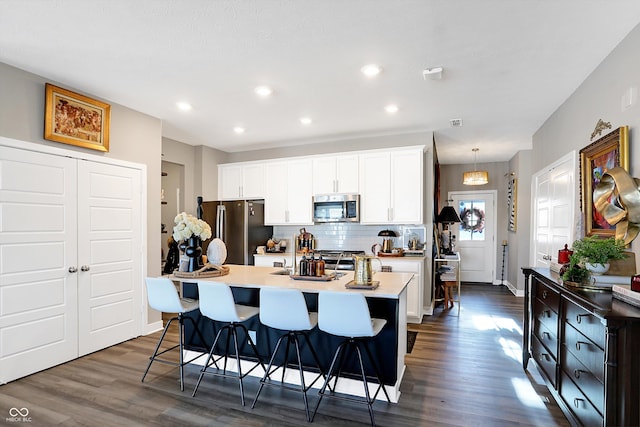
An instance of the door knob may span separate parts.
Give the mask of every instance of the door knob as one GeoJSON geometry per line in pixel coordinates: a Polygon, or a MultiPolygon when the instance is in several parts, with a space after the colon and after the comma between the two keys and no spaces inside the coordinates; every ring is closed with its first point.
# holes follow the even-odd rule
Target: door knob
{"type": "Polygon", "coordinates": [[[69,272],[70,273],[75,273],[77,272],[77,268],[73,266],[71,268],[70,266],[68,270],[69,272]]]}
{"type": "Polygon", "coordinates": [[[90,267],[88,265],[84,265],[81,267],[81,271],[85,272],[90,270],[90,267]]]}

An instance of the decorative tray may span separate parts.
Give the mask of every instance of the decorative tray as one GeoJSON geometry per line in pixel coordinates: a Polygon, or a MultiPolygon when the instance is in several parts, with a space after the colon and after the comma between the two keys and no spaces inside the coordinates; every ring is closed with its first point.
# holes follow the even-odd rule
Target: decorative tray
{"type": "Polygon", "coordinates": [[[397,253],[392,253],[378,252],[377,256],[382,257],[400,257],[404,256],[404,252],[400,250],[401,251],[395,252],[397,253]]]}
{"type": "Polygon", "coordinates": [[[380,282],[378,281],[372,281],[371,284],[357,284],[352,280],[345,284],[345,288],[352,289],[362,289],[373,290],[379,287],[380,282]]]}
{"type": "Polygon", "coordinates": [[[221,265],[207,264],[199,270],[191,272],[184,272],[176,271],[172,274],[176,277],[181,278],[199,278],[216,277],[223,276],[229,274],[230,267],[221,265]]]}
{"type": "Polygon", "coordinates": [[[290,275],[290,278],[297,280],[320,281],[328,281],[332,280],[336,277],[336,273],[329,273],[331,274],[326,274],[322,276],[308,276],[294,275],[290,275]]]}

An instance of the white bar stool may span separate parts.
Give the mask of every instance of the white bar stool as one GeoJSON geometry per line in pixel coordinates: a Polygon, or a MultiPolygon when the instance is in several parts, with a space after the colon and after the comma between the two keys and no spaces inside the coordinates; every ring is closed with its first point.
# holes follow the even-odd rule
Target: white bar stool
{"type": "Polygon", "coordinates": [[[355,349],[358,358],[366,399],[361,399],[337,395],[332,391],[326,396],[367,404],[372,426],[376,426],[372,406],[381,388],[385,395],[386,399],[390,402],[389,396],[380,377],[379,370],[367,345],[367,341],[376,336],[388,322],[384,319],[372,318],[364,295],[359,293],[332,292],[327,291],[319,293],[318,310],[318,329],[333,335],[346,337],[336,350],[328,373],[324,383],[319,392],[319,399],[311,419],[312,421],[325,394],[325,391],[336,369],[336,362],[340,355],[340,362],[337,367],[337,372],[333,389],[335,391],[345,357],[343,350],[355,349]],[[365,352],[376,376],[379,385],[372,398],[370,395],[363,363],[361,348],[365,352]]]}
{"type": "Polygon", "coordinates": [[[228,322],[218,332],[211,348],[206,362],[202,368],[194,390],[191,396],[195,396],[201,381],[205,373],[218,376],[229,377],[236,377],[239,381],[242,406],[245,406],[243,382],[243,378],[260,365],[265,369],[264,365],[255,345],[245,325],[242,323],[259,314],[259,308],[236,304],[231,289],[227,284],[211,282],[197,282],[200,304],[200,310],[204,316],[218,322],[228,322]],[[237,331],[238,328],[242,329],[246,338],[244,342],[248,341],[257,359],[256,365],[243,374],[241,367],[241,362],[239,354],[239,343],[237,331]],[[227,374],[226,370],[231,336],[233,341],[237,366],[237,374],[227,374]],[[214,353],[219,338],[224,330],[228,331],[225,353],[215,360],[214,353]],[[224,364],[221,374],[217,362],[224,357],[224,364]],[[208,369],[211,365],[215,366],[216,371],[209,370],[208,369]]]}
{"type": "Polygon", "coordinates": [[[145,372],[141,380],[143,382],[152,365],[155,361],[179,367],[180,377],[180,389],[184,392],[184,365],[190,363],[198,357],[185,361],[183,360],[183,349],[184,341],[183,332],[185,319],[189,320],[193,324],[195,332],[199,335],[201,342],[206,343],[195,322],[192,317],[185,317],[184,313],[191,312],[199,308],[199,301],[180,297],[174,284],[169,278],[145,278],[146,283],[148,302],[149,306],[157,311],[169,313],[177,313],[177,317],[172,317],[167,323],[152,355],[149,359],[149,363],[145,372]],[[170,325],[176,319],[179,323],[179,344],[159,352],[161,345],[170,325]],[[158,358],[163,354],[179,347],[179,362],[158,358]]]}
{"type": "Polygon", "coordinates": [[[309,313],[302,291],[293,289],[271,288],[260,288],[260,319],[261,323],[271,328],[287,331],[278,340],[269,362],[267,369],[262,379],[252,406],[254,408],[264,385],[275,385],[302,392],[304,402],[307,421],[311,422],[307,395],[307,391],[315,384],[317,380],[325,375],[322,369],[316,352],[306,333],[316,327],[318,315],[314,312],[309,313]],[[315,363],[319,373],[311,383],[306,386],[301,355],[299,335],[304,337],[315,363]],[[284,381],[286,369],[289,361],[289,352],[291,343],[295,349],[300,379],[300,387],[289,386],[284,381]],[[271,369],[284,338],[286,341],[286,346],[283,363],[271,369]],[[274,383],[270,377],[278,368],[282,368],[282,380],[274,383]]]}

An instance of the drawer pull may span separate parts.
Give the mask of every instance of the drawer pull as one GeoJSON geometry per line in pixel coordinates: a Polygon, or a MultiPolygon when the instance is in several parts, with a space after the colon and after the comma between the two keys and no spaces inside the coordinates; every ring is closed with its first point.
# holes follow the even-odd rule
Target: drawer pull
{"type": "Polygon", "coordinates": [[[580,404],[582,403],[584,407],[583,401],[584,403],[584,400],[579,398],[574,398],[574,404],[575,408],[580,408],[580,404]]]}
{"type": "Polygon", "coordinates": [[[581,375],[581,373],[585,372],[587,372],[579,369],[575,369],[573,373],[574,373],[574,377],[577,379],[579,379],[581,375]]]}
{"type": "Polygon", "coordinates": [[[544,338],[549,339],[551,339],[550,333],[545,331],[542,334],[544,338]]]}
{"type": "Polygon", "coordinates": [[[546,299],[548,296],[548,291],[546,290],[544,290],[542,294],[543,299],[546,299]]]}
{"type": "Polygon", "coordinates": [[[549,310],[545,310],[542,312],[543,316],[546,316],[547,318],[551,318],[551,311],[549,310]]]}
{"type": "Polygon", "coordinates": [[[591,344],[587,342],[577,341],[575,346],[577,351],[581,351],[581,345],[587,345],[591,344]]]}
{"type": "Polygon", "coordinates": [[[584,316],[590,316],[590,314],[578,314],[576,317],[576,321],[579,325],[581,322],[581,318],[584,316]]]}

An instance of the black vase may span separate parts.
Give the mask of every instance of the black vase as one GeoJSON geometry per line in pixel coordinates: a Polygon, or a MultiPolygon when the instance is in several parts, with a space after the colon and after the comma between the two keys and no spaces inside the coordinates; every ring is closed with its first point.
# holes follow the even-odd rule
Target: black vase
{"type": "Polygon", "coordinates": [[[201,241],[199,237],[193,236],[187,240],[185,249],[184,250],[185,255],[189,257],[188,269],[186,270],[189,272],[198,271],[202,266],[202,259],[201,255],[202,255],[201,241]]]}

